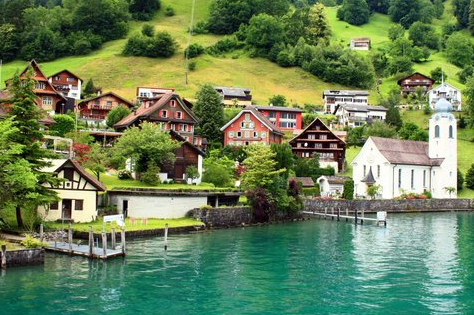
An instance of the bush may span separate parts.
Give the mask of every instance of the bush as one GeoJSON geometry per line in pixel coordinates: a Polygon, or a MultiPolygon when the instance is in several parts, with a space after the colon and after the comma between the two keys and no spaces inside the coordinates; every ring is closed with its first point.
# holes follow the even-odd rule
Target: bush
{"type": "Polygon", "coordinates": [[[159,175],[160,169],[157,165],[149,164],[146,172],[142,173],[139,180],[149,185],[155,186],[161,183],[159,175]]]}
{"type": "Polygon", "coordinates": [[[195,70],[197,65],[196,61],[192,60],[194,61],[190,61],[188,65],[189,70],[193,71],[195,70]]]}
{"type": "Polygon", "coordinates": [[[302,188],[302,192],[304,196],[320,196],[320,189],[318,184],[316,184],[315,187],[311,188],[302,188]]]}
{"type": "Polygon", "coordinates": [[[132,179],[132,175],[130,171],[124,169],[117,171],[117,175],[118,179],[123,180],[132,179]]]}
{"type": "Polygon", "coordinates": [[[474,189],[474,164],[472,164],[468,171],[467,171],[465,179],[466,187],[470,189],[474,189]]]}
{"type": "Polygon", "coordinates": [[[243,44],[237,40],[236,36],[228,37],[227,36],[217,42],[213,45],[207,48],[207,51],[210,55],[217,56],[234,50],[243,47],[243,44]]]}
{"type": "Polygon", "coordinates": [[[293,55],[287,51],[281,51],[278,55],[276,59],[277,64],[283,67],[290,67],[295,66],[295,60],[294,55],[293,55]]]}
{"type": "Polygon", "coordinates": [[[205,182],[214,184],[217,187],[226,187],[231,186],[232,181],[232,177],[229,173],[225,166],[217,164],[212,164],[207,166],[203,175],[203,181],[205,182]]]}
{"type": "Polygon", "coordinates": [[[142,31],[141,31],[143,35],[149,37],[153,37],[155,35],[155,31],[153,25],[149,24],[144,24],[142,27],[142,31]]]}
{"type": "Polygon", "coordinates": [[[462,173],[459,169],[458,167],[457,172],[457,189],[458,191],[463,189],[464,183],[464,177],[462,173]]]}
{"type": "Polygon", "coordinates": [[[53,116],[54,122],[54,123],[50,128],[50,132],[54,135],[62,137],[64,137],[65,134],[70,132],[74,130],[75,126],[75,122],[73,118],[68,115],[64,114],[58,114],[53,116]]]}
{"type": "Polygon", "coordinates": [[[347,200],[352,200],[354,197],[354,181],[352,180],[348,180],[344,182],[343,191],[343,198],[347,200]]]}
{"type": "Polygon", "coordinates": [[[190,45],[185,49],[184,54],[185,58],[187,56],[190,58],[194,58],[204,53],[205,52],[205,48],[201,45],[197,43],[195,43],[190,45]]]}
{"type": "Polygon", "coordinates": [[[175,11],[173,7],[169,6],[167,7],[166,7],[165,11],[165,15],[170,17],[175,15],[175,11]]]}
{"type": "Polygon", "coordinates": [[[194,34],[208,34],[209,32],[207,23],[203,21],[200,21],[194,26],[193,31],[194,34]]]}
{"type": "Polygon", "coordinates": [[[47,243],[43,242],[42,242],[38,239],[34,238],[32,235],[28,234],[24,237],[26,238],[20,244],[27,248],[34,248],[32,249],[43,247],[48,245],[47,243]]]}
{"type": "Polygon", "coordinates": [[[149,37],[141,35],[136,36],[129,38],[122,52],[124,56],[133,56],[158,57],[168,57],[172,56],[175,52],[177,48],[177,43],[168,32],[159,32],[153,37],[149,37]]]}

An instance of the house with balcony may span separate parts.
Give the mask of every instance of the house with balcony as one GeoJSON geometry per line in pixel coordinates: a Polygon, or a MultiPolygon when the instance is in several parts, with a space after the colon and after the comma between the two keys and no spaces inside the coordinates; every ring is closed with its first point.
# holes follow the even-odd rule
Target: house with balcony
{"type": "Polygon", "coordinates": [[[275,125],[279,127],[283,131],[287,131],[302,130],[302,116],[303,110],[298,108],[275,106],[264,106],[256,105],[255,108],[265,116],[275,125]]]}
{"type": "Polygon", "coordinates": [[[121,105],[126,107],[132,109],[134,105],[129,101],[113,92],[108,92],[106,93],[97,95],[97,96],[79,102],[78,106],[79,114],[79,118],[91,124],[105,125],[107,117],[110,111],[115,108],[121,105]]]}
{"type": "Polygon", "coordinates": [[[252,99],[251,90],[247,88],[216,86],[215,90],[222,95],[222,104],[226,107],[244,107],[252,104],[252,99]]]}
{"type": "Polygon", "coordinates": [[[364,90],[325,90],[323,93],[324,108],[326,113],[330,114],[334,113],[335,109],[337,105],[345,104],[356,105],[367,105],[368,103],[369,92],[364,90]]]}
{"type": "Polygon", "coordinates": [[[371,39],[367,37],[363,37],[365,38],[352,38],[350,41],[350,49],[353,50],[359,50],[366,51],[370,50],[371,46],[371,39]]]}
{"type": "Polygon", "coordinates": [[[162,129],[168,131],[172,130],[178,134],[184,139],[192,144],[196,143],[200,143],[194,134],[194,129],[199,121],[190,108],[192,105],[188,106],[189,102],[184,100],[176,93],[166,93],[153,98],[144,100],[138,109],[114,125],[114,129],[118,131],[123,131],[129,127],[134,126],[138,126],[144,121],[156,123],[160,125],[162,129]]]}
{"type": "Polygon", "coordinates": [[[339,124],[345,127],[347,126],[352,128],[360,126],[378,120],[385,121],[388,109],[382,106],[360,105],[353,105],[343,104],[337,106],[334,113],[338,119],[339,124]]]}
{"type": "Polygon", "coordinates": [[[284,135],[281,129],[273,123],[253,106],[247,106],[225,125],[220,130],[224,132],[224,145],[237,146],[245,146],[253,143],[276,144],[281,144],[284,135]]]}
{"type": "Polygon", "coordinates": [[[324,123],[320,118],[316,118],[304,131],[292,139],[289,143],[292,147],[292,152],[302,158],[311,158],[315,154],[319,155],[320,164],[323,168],[329,166],[334,168],[336,172],[342,172],[344,169],[345,157],[346,143],[332,132],[324,123]]]}
{"type": "Polygon", "coordinates": [[[432,89],[428,93],[428,99],[431,109],[434,109],[435,105],[442,97],[452,104],[454,111],[462,111],[462,102],[461,98],[462,94],[461,90],[458,89],[452,85],[442,81],[442,84],[432,89]]]}
{"type": "Polygon", "coordinates": [[[81,100],[81,95],[83,80],[72,72],[68,70],[63,70],[52,75],[47,79],[53,85],[55,89],[65,97],[71,98],[77,100],[81,100]]]}
{"type": "Polygon", "coordinates": [[[418,72],[416,72],[408,76],[397,81],[398,85],[400,86],[402,95],[407,96],[410,94],[416,92],[417,88],[421,88],[425,93],[432,89],[432,87],[435,82],[435,80],[429,77],[418,72]]]}

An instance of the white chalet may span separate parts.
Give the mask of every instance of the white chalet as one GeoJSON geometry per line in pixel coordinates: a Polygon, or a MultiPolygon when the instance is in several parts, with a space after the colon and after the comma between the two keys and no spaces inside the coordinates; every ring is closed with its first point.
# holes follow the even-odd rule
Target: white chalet
{"type": "Polygon", "coordinates": [[[341,104],[336,106],[334,113],[338,119],[339,124],[344,126],[355,127],[364,125],[366,123],[371,122],[377,120],[385,120],[386,118],[387,108],[381,106],[361,105],[341,104]]]}
{"type": "Polygon", "coordinates": [[[461,98],[462,94],[460,90],[453,86],[443,81],[442,84],[432,89],[428,93],[428,97],[430,108],[434,109],[435,104],[442,98],[444,98],[452,104],[454,111],[462,111],[461,102],[461,98]]]}
{"type": "Polygon", "coordinates": [[[67,221],[80,222],[89,222],[94,221],[97,217],[97,202],[98,192],[107,190],[105,186],[93,176],[86,171],[77,161],[70,159],[64,159],[60,160],[52,160],[52,167],[46,167],[43,171],[56,173],[58,177],[65,180],[56,187],[48,187],[57,192],[60,199],[60,201],[50,205],[49,208],[45,207],[38,207],[38,213],[47,221],[54,221],[63,219],[67,221]]]}
{"type": "Polygon", "coordinates": [[[378,198],[389,199],[399,196],[405,192],[422,193],[426,190],[432,193],[433,198],[454,198],[458,195],[456,191],[450,193],[449,189],[457,187],[457,141],[456,120],[451,112],[452,106],[447,100],[442,98],[435,104],[435,112],[429,120],[429,142],[415,141],[370,137],[352,163],[353,167],[354,190],[357,197],[367,197],[367,187],[375,184],[380,186],[378,198]]]}
{"type": "Polygon", "coordinates": [[[369,92],[361,90],[326,90],[323,92],[323,96],[325,112],[330,114],[334,113],[336,106],[341,104],[358,105],[368,105],[368,100],[369,92]]]}

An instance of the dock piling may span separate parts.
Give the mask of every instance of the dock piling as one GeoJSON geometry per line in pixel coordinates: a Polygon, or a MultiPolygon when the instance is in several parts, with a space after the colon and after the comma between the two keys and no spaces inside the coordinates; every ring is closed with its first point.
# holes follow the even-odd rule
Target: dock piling
{"type": "Polygon", "coordinates": [[[165,224],[164,239],[164,248],[166,251],[168,246],[167,242],[168,244],[167,238],[168,240],[168,223],[165,224]]]}
{"type": "Polygon", "coordinates": [[[102,239],[103,255],[105,257],[107,257],[107,236],[105,232],[102,232],[102,239]]]}
{"type": "Polygon", "coordinates": [[[125,249],[126,242],[125,237],[125,230],[122,226],[121,231],[121,241],[122,253],[125,257],[126,250],[125,249]]]}
{"type": "Polygon", "coordinates": [[[43,224],[40,224],[40,233],[39,231],[40,235],[40,242],[43,242],[44,238],[44,233],[43,224]]]}
{"type": "Polygon", "coordinates": [[[70,222],[68,225],[68,238],[69,250],[72,254],[72,227],[70,222]]]}
{"type": "Polygon", "coordinates": [[[112,228],[111,231],[111,241],[112,249],[114,249],[115,251],[116,245],[116,232],[115,228],[112,228]]]}
{"type": "Polygon", "coordinates": [[[6,264],[6,245],[2,245],[1,248],[1,269],[6,269],[7,265],[6,264]]]}
{"type": "Polygon", "coordinates": [[[88,238],[89,248],[89,257],[92,258],[93,256],[94,239],[93,238],[93,230],[92,226],[89,226],[89,234],[88,238]]]}

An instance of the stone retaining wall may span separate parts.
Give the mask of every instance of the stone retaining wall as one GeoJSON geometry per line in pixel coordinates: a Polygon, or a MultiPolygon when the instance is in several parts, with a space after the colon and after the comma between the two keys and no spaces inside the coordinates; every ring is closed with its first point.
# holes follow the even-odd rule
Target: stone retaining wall
{"type": "MultiPolygon", "coordinates": [[[[44,264],[45,254],[44,249],[25,249],[23,250],[12,250],[6,251],[6,266],[9,267],[27,266],[34,265],[39,265],[44,264]]],[[[0,262],[2,254],[0,251],[0,262]]]]}
{"type": "Polygon", "coordinates": [[[366,212],[386,211],[389,212],[426,212],[449,211],[465,211],[474,210],[474,200],[470,199],[418,199],[396,200],[335,200],[313,199],[306,199],[304,210],[309,211],[323,212],[327,209],[328,213],[332,212],[337,212],[337,210],[344,211],[364,210],[366,212]]]}
{"type": "Polygon", "coordinates": [[[252,215],[250,207],[226,207],[224,208],[201,208],[193,209],[192,212],[193,216],[198,220],[200,220],[208,227],[226,227],[239,226],[253,223],[252,215]]]}

